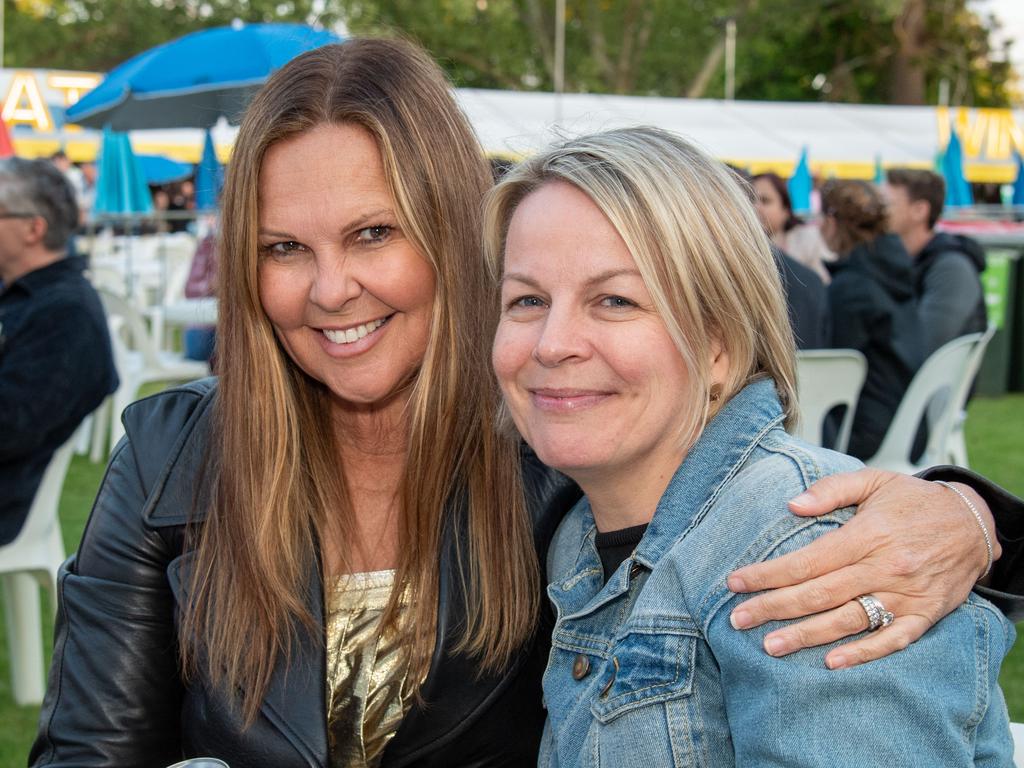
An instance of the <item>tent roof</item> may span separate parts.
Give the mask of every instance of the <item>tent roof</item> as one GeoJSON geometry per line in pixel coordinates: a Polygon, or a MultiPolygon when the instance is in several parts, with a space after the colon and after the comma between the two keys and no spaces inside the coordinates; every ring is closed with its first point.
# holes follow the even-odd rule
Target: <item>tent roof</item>
{"type": "MultiPolygon", "coordinates": [[[[876,156],[886,165],[911,165],[931,167],[944,142],[939,135],[939,118],[935,107],[732,101],[575,94],[556,95],[548,93],[459,89],[458,97],[488,152],[515,155],[529,154],[558,136],[631,125],[652,124],[687,136],[718,158],[757,168],[777,166],[792,167],[805,146],[812,165],[827,172],[872,178],[876,156]]],[[[984,164],[998,167],[999,174],[1013,178],[1013,162],[1009,160],[984,164]]],[[[1014,113],[1017,125],[1024,126],[1024,110],[1014,113]]],[[[991,175],[980,168],[972,176],[991,175]]]]}

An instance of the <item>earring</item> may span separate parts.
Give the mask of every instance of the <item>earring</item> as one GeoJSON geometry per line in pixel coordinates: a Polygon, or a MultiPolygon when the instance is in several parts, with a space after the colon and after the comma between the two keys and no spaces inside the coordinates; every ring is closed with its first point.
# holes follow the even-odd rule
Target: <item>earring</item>
{"type": "Polygon", "coordinates": [[[713,383],[710,389],[709,398],[709,402],[717,402],[721,398],[722,390],[722,385],[719,383],[713,383]]]}

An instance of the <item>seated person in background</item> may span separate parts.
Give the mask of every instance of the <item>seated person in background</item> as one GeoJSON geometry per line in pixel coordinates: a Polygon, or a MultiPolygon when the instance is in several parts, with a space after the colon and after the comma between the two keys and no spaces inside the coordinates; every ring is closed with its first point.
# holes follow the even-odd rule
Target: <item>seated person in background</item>
{"type": "Polygon", "coordinates": [[[917,296],[926,356],[953,339],[969,333],[986,331],[987,315],[980,275],[985,268],[985,253],[981,246],[971,238],[943,232],[936,232],[934,228],[942,213],[945,195],[945,183],[942,177],[932,171],[895,168],[889,171],[884,189],[888,204],[891,231],[898,235],[914,263],[914,282],[917,296]]]}
{"type": "Polygon", "coordinates": [[[825,284],[829,283],[830,275],[825,264],[835,260],[835,254],[829,250],[818,227],[813,224],[805,222],[794,212],[785,180],[776,174],[768,172],[752,176],[752,184],[755,195],[755,205],[760,219],[773,244],[802,265],[814,271],[825,284]]]}
{"type": "MultiPolygon", "coordinates": [[[[831,319],[829,314],[827,288],[819,274],[787,253],[772,238],[771,246],[786,297],[789,317],[797,349],[821,349],[831,347],[831,319]]],[[[739,177],[745,189],[751,196],[766,232],[770,238],[772,229],[777,227],[784,213],[787,223],[793,223],[792,231],[799,219],[792,213],[788,193],[781,179],[773,174],[760,174],[756,186],[752,177],[743,169],[730,165],[730,169],[739,177]],[[769,178],[777,179],[778,188],[769,178]]]]}
{"type": "Polygon", "coordinates": [[[884,201],[874,185],[858,180],[831,180],[822,188],[823,218],[821,230],[826,242],[840,257],[829,266],[834,276],[829,288],[833,347],[857,349],[867,357],[868,371],[855,413],[848,451],[852,455],[865,460],[875,454],[910,382],[923,361],[922,335],[913,286],[913,265],[899,238],[887,233],[888,219],[884,201]]]}
{"type": "MultiPolygon", "coordinates": [[[[217,262],[216,242],[217,238],[217,229],[214,225],[199,241],[191,265],[184,292],[187,298],[207,298],[216,296],[217,262]]],[[[215,343],[215,326],[190,326],[185,329],[183,336],[184,355],[188,359],[212,361],[215,343]]]]}
{"type": "MultiPolygon", "coordinates": [[[[524,161],[496,187],[488,206],[486,247],[495,275],[501,274],[501,315],[492,351],[495,370],[514,423],[541,461],[575,479],[585,494],[559,525],[547,557],[548,592],[556,617],[543,685],[548,714],[538,764],[546,768],[710,766],[1007,766],[1014,755],[1006,707],[998,682],[999,665],[1014,641],[1014,628],[992,604],[975,595],[934,626],[919,642],[888,658],[834,673],[826,664],[826,649],[816,648],[773,659],[759,653],[768,628],[737,634],[729,617],[739,598],[726,586],[730,569],[789,553],[837,528],[854,513],[851,507],[811,522],[788,514],[786,502],[817,479],[861,466],[849,457],[802,443],[785,432],[798,415],[793,344],[775,266],[753,210],[724,167],[678,137],[655,129],[634,128],[581,137],[524,161]]],[[[881,632],[901,620],[871,594],[859,596],[856,607],[881,632]]]]}
{"type": "Polygon", "coordinates": [[[55,450],[69,439],[81,421],[116,389],[118,382],[105,315],[99,297],[83,274],[84,260],[66,255],[69,238],[79,222],[74,192],[63,174],[51,162],[9,158],[0,160],[0,545],[11,542],[21,529],[45,469],[55,450]]]}

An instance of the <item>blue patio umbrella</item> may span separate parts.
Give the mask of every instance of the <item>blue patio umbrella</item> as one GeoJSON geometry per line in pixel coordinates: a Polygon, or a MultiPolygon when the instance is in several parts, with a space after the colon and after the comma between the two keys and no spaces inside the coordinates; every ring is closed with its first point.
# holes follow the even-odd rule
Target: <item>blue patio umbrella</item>
{"type": "Polygon", "coordinates": [[[207,130],[205,136],[203,153],[200,162],[196,168],[196,207],[201,210],[208,210],[216,208],[223,181],[223,168],[220,164],[216,154],[211,132],[207,130]]]}
{"type": "Polygon", "coordinates": [[[793,210],[797,213],[808,213],[811,209],[811,193],[813,186],[813,182],[809,168],[807,147],[803,147],[800,158],[792,176],[787,183],[787,188],[790,195],[793,210]]]}
{"type": "Polygon", "coordinates": [[[1012,205],[1017,206],[1024,206],[1024,160],[1019,153],[1015,151],[1015,156],[1017,172],[1013,187],[1012,205]]]}
{"type": "Polygon", "coordinates": [[[945,179],[946,185],[945,207],[949,208],[969,206],[973,204],[973,198],[970,186],[963,173],[962,150],[959,138],[954,129],[950,134],[950,138],[942,158],[941,172],[945,179]]]}
{"type": "Polygon", "coordinates": [[[184,180],[192,176],[194,171],[192,164],[179,162],[162,155],[136,155],[148,185],[159,185],[168,184],[184,180]]]}
{"type": "Polygon", "coordinates": [[[255,92],[271,73],[302,52],[340,40],[334,33],[297,24],[237,24],[197,31],[139,54],[111,71],[101,83],[68,109],[67,121],[91,127],[109,125],[116,130],[155,128],[212,127],[222,115],[236,121],[255,92]]]}
{"type": "Polygon", "coordinates": [[[152,201],[144,172],[137,158],[134,154],[127,134],[115,132],[105,127],[103,134],[98,165],[98,173],[96,185],[96,194],[93,211],[97,213],[149,213],[152,209],[152,201]]]}

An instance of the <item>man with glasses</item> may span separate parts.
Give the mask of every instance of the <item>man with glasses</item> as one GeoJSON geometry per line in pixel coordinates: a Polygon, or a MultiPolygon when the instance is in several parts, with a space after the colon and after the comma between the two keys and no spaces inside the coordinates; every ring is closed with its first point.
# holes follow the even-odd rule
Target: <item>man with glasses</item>
{"type": "Polygon", "coordinates": [[[62,173],[46,160],[0,159],[0,545],[11,542],[21,529],[47,464],[57,448],[69,439],[79,424],[118,384],[104,312],[98,295],[83,274],[84,262],[78,257],[67,255],[69,240],[78,223],[78,209],[72,189],[62,173]]]}

